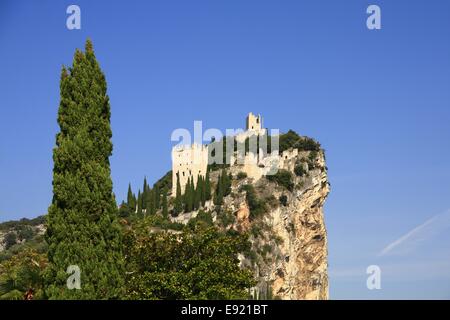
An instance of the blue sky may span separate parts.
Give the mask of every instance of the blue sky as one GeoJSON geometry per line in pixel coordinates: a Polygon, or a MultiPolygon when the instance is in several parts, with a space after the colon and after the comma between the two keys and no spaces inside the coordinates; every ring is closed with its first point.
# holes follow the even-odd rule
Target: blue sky
{"type": "Polygon", "coordinates": [[[170,169],[170,133],[177,128],[192,129],[194,120],[202,120],[205,128],[241,128],[247,112],[262,113],[268,128],[291,129],[319,140],[326,149],[331,191],[324,210],[329,238],[330,294],[333,299],[356,298],[450,298],[450,238],[449,233],[450,181],[450,26],[448,1],[367,1],[355,0],[267,1],[263,0],[171,1],[1,1],[0,7],[0,221],[44,214],[51,200],[52,150],[57,130],[56,115],[58,106],[60,67],[71,63],[75,48],[82,48],[87,37],[93,40],[95,51],[107,78],[111,102],[114,151],[111,161],[114,190],[118,200],[123,200],[129,182],[140,186],[145,175],[152,183],[170,169]],[[370,3],[379,5],[382,13],[382,30],[371,31],[366,28],[366,9],[370,3]],[[373,264],[381,266],[381,290],[367,290],[366,285],[366,267],[373,264]],[[66,9],[72,3],[81,7],[81,30],[66,29],[66,9]],[[391,244],[388,253],[380,255],[391,244]]]}

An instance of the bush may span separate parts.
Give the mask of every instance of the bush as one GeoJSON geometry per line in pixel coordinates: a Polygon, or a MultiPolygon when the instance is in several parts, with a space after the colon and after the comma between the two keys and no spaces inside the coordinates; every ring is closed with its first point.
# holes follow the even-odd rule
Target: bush
{"type": "Polygon", "coordinates": [[[320,151],[321,147],[320,143],[311,138],[307,137],[301,137],[294,131],[290,129],[287,133],[280,135],[279,146],[279,151],[280,153],[291,148],[296,148],[302,151],[320,151]]]}
{"type": "Polygon", "coordinates": [[[247,173],[243,172],[239,172],[237,175],[237,179],[240,180],[247,178],[247,173]]]}
{"type": "Polygon", "coordinates": [[[217,214],[217,220],[219,224],[222,228],[225,228],[230,225],[234,223],[235,219],[235,217],[232,213],[226,212],[221,212],[217,214]]]}
{"type": "Polygon", "coordinates": [[[285,195],[281,195],[279,198],[280,204],[284,205],[282,206],[287,206],[287,196],[285,195]]]}
{"type": "Polygon", "coordinates": [[[305,173],[305,171],[302,164],[297,164],[299,165],[296,165],[294,169],[294,174],[295,172],[296,176],[302,177],[305,173]]]}
{"type": "Polygon", "coordinates": [[[18,231],[18,237],[20,241],[25,240],[27,241],[31,239],[35,236],[36,232],[34,230],[31,226],[25,226],[19,230],[18,231]]]}
{"type": "Polygon", "coordinates": [[[265,256],[272,251],[272,246],[269,244],[264,244],[261,251],[263,256],[265,256]]]}
{"type": "Polygon", "coordinates": [[[274,195],[271,195],[265,198],[265,202],[272,208],[274,208],[278,207],[279,202],[278,201],[274,195]]]}
{"type": "Polygon", "coordinates": [[[143,220],[138,220],[138,224],[140,221],[142,224],[144,220],[146,224],[147,222],[149,226],[160,228],[166,230],[170,229],[171,230],[181,230],[184,228],[184,224],[170,221],[168,218],[158,215],[154,215],[150,216],[146,216],[143,220]]]}
{"type": "Polygon", "coordinates": [[[315,151],[311,151],[309,155],[308,156],[309,160],[312,162],[316,160],[318,153],[315,151]]]}
{"type": "Polygon", "coordinates": [[[250,210],[250,218],[252,219],[266,212],[267,208],[266,203],[257,197],[256,192],[253,186],[248,184],[243,186],[240,189],[246,191],[246,200],[250,210]]]}
{"type": "Polygon", "coordinates": [[[275,174],[266,176],[266,178],[270,181],[271,181],[275,182],[281,186],[285,187],[287,190],[292,191],[294,187],[293,178],[291,172],[287,171],[288,170],[281,169],[275,174]]]}
{"type": "Polygon", "coordinates": [[[195,218],[191,218],[188,223],[187,226],[192,229],[194,229],[197,225],[201,225],[207,227],[212,226],[213,224],[213,222],[212,217],[210,212],[205,212],[204,210],[200,210],[195,218]]]}
{"type": "Polygon", "coordinates": [[[17,243],[17,236],[15,232],[8,232],[4,238],[3,242],[5,247],[5,250],[7,250],[17,243]]]}

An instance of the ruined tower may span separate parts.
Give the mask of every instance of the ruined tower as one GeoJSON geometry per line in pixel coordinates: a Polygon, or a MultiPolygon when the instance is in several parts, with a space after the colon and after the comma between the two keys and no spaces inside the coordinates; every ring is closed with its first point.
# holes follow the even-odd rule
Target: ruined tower
{"type": "Polygon", "coordinates": [[[181,193],[183,194],[189,178],[193,178],[194,184],[196,184],[199,175],[204,176],[206,175],[208,160],[208,150],[207,146],[198,144],[194,144],[190,145],[176,146],[172,149],[172,195],[176,195],[177,177],[177,173],[179,176],[181,188],[181,193]]]}
{"type": "Polygon", "coordinates": [[[263,127],[262,120],[262,116],[258,114],[257,116],[250,112],[247,117],[246,120],[246,130],[255,131],[260,131],[263,127]]]}

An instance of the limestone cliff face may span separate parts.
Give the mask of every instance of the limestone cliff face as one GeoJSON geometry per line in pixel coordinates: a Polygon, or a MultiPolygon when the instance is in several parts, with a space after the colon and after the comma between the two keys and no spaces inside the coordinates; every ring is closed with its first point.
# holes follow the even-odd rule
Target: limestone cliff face
{"type": "MultiPolygon", "coordinates": [[[[211,212],[215,224],[226,230],[233,229],[238,232],[246,232],[250,233],[251,250],[240,255],[241,266],[253,268],[258,284],[251,290],[254,299],[328,299],[327,248],[327,233],[325,228],[323,206],[329,191],[326,165],[323,151],[300,151],[291,149],[286,151],[280,156],[279,171],[291,177],[289,185],[267,176],[247,174],[245,165],[232,165],[224,170],[233,177],[231,194],[225,197],[219,210],[211,201],[206,204],[205,210],[211,212]],[[263,203],[264,210],[255,209],[255,203],[249,203],[248,192],[249,185],[257,204],[263,203]]],[[[192,218],[196,216],[198,212],[190,212],[171,219],[177,222],[186,223],[192,218]]],[[[221,169],[210,173],[213,188],[217,181],[221,169]]]]}
{"type": "MultiPolygon", "coordinates": [[[[232,195],[225,199],[225,208],[234,214],[236,219],[232,227],[238,231],[250,231],[252,246],[251,252],[241,256],[241,263],[254,269],[259,284],[252,290],[254,298],[305,299],[328,299],[327,250],[327,235],[324,220],[323,206],[329,191],[329,185],[323,152],[314,152],[302,151],[282,165],[288,171],[292,173],[294,187],[290,190],[266,178],[262,178],[255,182],[248,178],[233,183],[232,195]],[[252,184],[259,199],[265,202],[268,208],[266,212],[257,217],[252,218],[251,211],[246,200],[246,192],[241,190],[241,185],[252,184]],[[304,170],[294,169],[300,166],[304,170]]],[[[228,169],[234,176],[239,172],[240,168],[235,166],[228,169]]]]}

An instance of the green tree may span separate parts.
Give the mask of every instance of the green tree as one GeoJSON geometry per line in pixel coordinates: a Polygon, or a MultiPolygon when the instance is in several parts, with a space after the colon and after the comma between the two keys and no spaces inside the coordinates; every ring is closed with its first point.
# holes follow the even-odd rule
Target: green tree
{"type": "Polygon", "coordinates": [[[182,197],[181,191],[181,187],[179,173],[176,173],[177,177],[176,194],[174,208],[174,214],[175,216],[182,212],[183,208],[182,197]]]}
{"type": "Polygon", "coordinates": [[[267,175],[266,177],[269,181],[273,181],[289,190],[290,191],[292,191],[294,187],[293,177],[291,172],[283,169],[279,169],[276,174],[272,175],[267,175]]]}
{"type": "Polygon", "coordinates": [[[122,202],[119,207],[119,216],[123,218],[129,217],[131,213],[131,211],[128,205],[123,201],[122,202]]]}
{"type": "Polygon", "coordinates": [[[46,293],[50,299],[108,299],[121,297],[123,288],[124,264],[121,227],[118,222],[118,210],[113,192],[109,158],[112,152],[110,117],[110,107],[106,81],[94,54],[92,44],[88,39],[84,53],[76,49],[72,67],[62,69],[60,85],[60,104],[58,114],[58,122],[60,130],[56,137],[56,146],[53,152],[54,167],[53,172],[53,197],[47,217],[48,223],[46,238],[48,245],[48,259],[49,265],[46,271],[46,293]],[[69,290],[66,284],[68,276],[65,271],[72,265],[80,267],[82,290],[69,290]]]}
{"type": "Polygon", "coordinates": [[[162,200],[162,214],[164,218],[167,218],[168,216],[168,210],[167,193],[167,187],[164,187],[163,191],[162,200]]]}
{"type": "Polygon", "coordinates": [[[135,230],[129,231],[126,237],[126,254],[128,261],[127,268],[129,272],[127,276],[127,293],[126,298],[133,299],[245,299],[249,297],[247,290],[255,284],[251,270],[247,269],[240,269],[239,264],[238,253],[248,251],[250,245],[246,236],[242,235],[233,236],[219,232],[213,227],[202,227],[203,223],[192,228],[185,228],[181,234],[173,234],[165,232],[149,233],[144,227],[141,232],[135,230]]]}
{"type": "Polygon", "coordinates": [[[33,290],[33,299],[40,299],[45,298],[44,293],[44,285],[43,272],[47,264],[47,258],[45,254],[41,254],[31,249],[26,249],[12,256],[11,259],[5,261],[0,264],[0,300],[23,300],[25,293],[29,290],[33,290]]]}
{"type": "MultiPolygon", "coordinates": [[[[144,177],[143,187],[143,191],[141,195],[141,207],[144,211],[145,210],[150,207],[147,206],[148,203],[148,199],[150,198],[149,192],[150,193],[149,187],[147,183],[146,177],[144,177]]],[[[148,211],[147,212],[148,214],[148,211]]]]}
{"type": "Polygon", "coordinates": [[[127,196],[127,204],[129,208],[130,208],[132,212],[135,212],[136,210],[136,198],[132,191],[131,186],[131,184],[129,184],[127,196]]]}
{"type": "Polygon", "coordinates": [[[210,180],[209,171],[207,171],[205,179],[205,199],[206,201],[211,200],[212,196],[211,195],[211,184],[210,180]]]}
{"type": "Polygon", "coordinates": [[[187,183],[185,187],[184,200],[185,208],[185,212],[190,212],[193,210],[195,191],[193,185],[193,179],[189,177],[187,183]]]}
{"type": "Polygon", "coordinates": [[[153,189],[154,193],[154,202],[155,210],[158,210],[160,207],[161,206],[160,201],[160,190],[158,184],[156,184],[153,189]]]}
{"type": "Polygon", "coordinates": [[[195,190],[194,204],[194,208],[195,210],[199,209],[202,203],[202,193],[203,185],[202,176],[199,175],[197,178],[197,184],[195,190]]]}
{"type": "Polygon", "coordinates": [[[232,177],[231,173],[227,175],[225,171],[224,170],[222,174],[223,178],[223,188],[224,196],[228,196],[231,192],[232,177]]]}
{"type": "Polygon", "coordinates": [[[214,204],[217,206],[221,205],[223,202],[223,184],[224,186],[223,179],[223,174],[219,174],[219,175],[216,187],[215,195],[214,200],[214,204]]]}
{"type": "Polygon", "coordinates": [[[140,190],[138,190],[137,205],[137,214],[140,215],[142,214],[143,205],[142,201],[143,203],[142,195],[140,190]]]}
{"type": "Polygon", "coordinates": [[[7,233],[3,240],[3,243],[5,247],[5,250],[7,250],[11,247],[17,243],[17,234],[13,231],[11,231],[7,233]]]}

